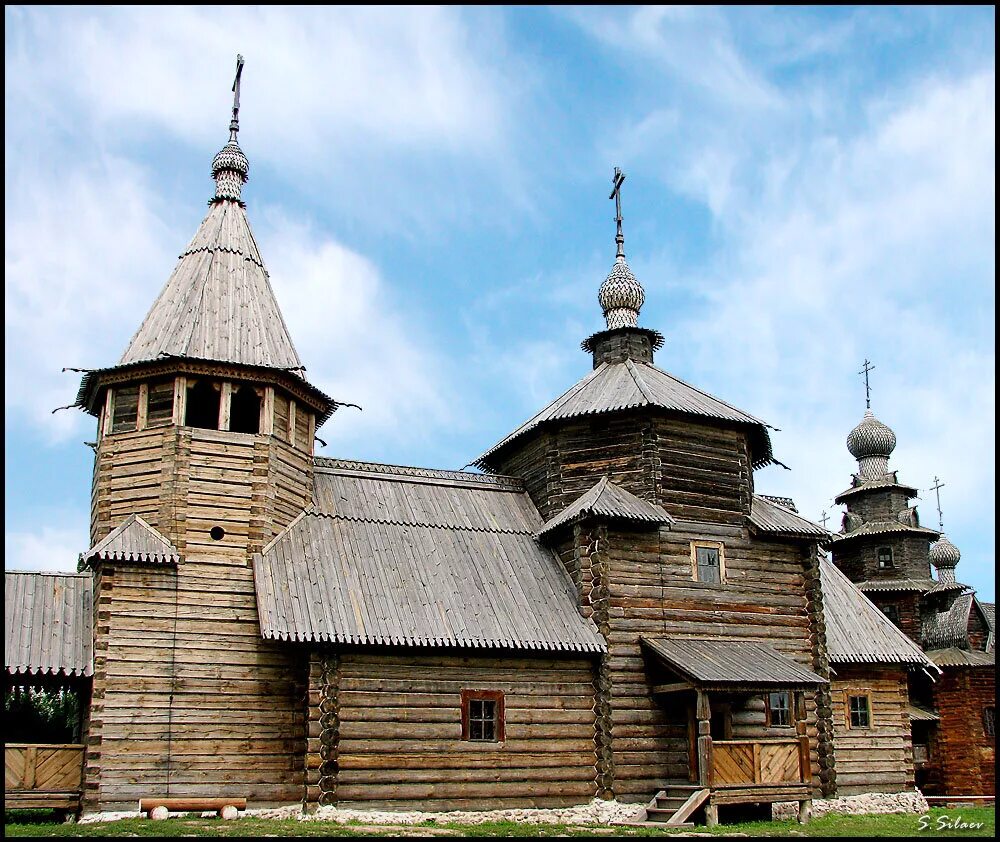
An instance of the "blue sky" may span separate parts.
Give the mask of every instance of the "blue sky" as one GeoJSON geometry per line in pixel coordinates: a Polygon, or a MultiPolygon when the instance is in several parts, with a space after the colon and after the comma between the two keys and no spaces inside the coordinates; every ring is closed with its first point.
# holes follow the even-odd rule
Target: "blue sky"
{"type": "Polygon", "coordinates": [[[995,13],[992,8],[662,9],[585,8],[307,9],[14,9],[5,10],[5,549],[9,568],[72,568],[87,539],[93,419],[75,410],[50,411],[73,401],[79,378],[60,369],[115,363],[204,215],[211,157],[226,140],[235,53],[245,55],[240,141],[252,164],[244,199],[280,303],[311,380],[336,397],[365,407],[340,411],[320,431],[327,455],[459,469],[584,375],[591,364],[578,343],[603,325],[595,294],[614,257],[611,169],[623,167],[626,253],[648,296],[640,322],[664,333],[658,365],[775,425],[774,451],[792,470],[770,467],[756,474],[758,491],[794,496],[806,516],[841,515],[832,502],[856,468],[843,442],[865,409],[860,362],[873,359],[873,409],[898,435],[892,467],[919,489],[924,524],[937,524],[930,484],[942,476],[946,531],[963,552],[958,576],[993,598],[995,498],[995,13]]]}

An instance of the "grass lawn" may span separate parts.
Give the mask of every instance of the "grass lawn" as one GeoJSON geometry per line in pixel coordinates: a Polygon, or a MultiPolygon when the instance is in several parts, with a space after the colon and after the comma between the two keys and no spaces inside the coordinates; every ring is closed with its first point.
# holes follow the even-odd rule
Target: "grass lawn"
{"type": "MultiPolygon", "coordinates": [[[[219,819],[179,818],[157,821],[135,819],[93,824],[58,824],[45,812],[16,811],[5,814],[5,836],[232,836],[391,836],[437,837],[442,836],[666,836],[679,832],[656,827],[558,825],[503,822],[474,825],[435,823],[411,826],[390,825],[340,824],[319,821],[271,820],[246,817],[228,823],[219,819]]],[[[935,808],[925,815],[924,821],[917,815],[894,815],[862,816],[828,815],[804,825],[791,821],[750,823],[720,826],[711,831],[716,835],[734,834],[758,836],[880,837],[994,836],[995,813],[993,808],[946,809],[935,808]],[[966,826],[955,826],[959,818],[966,826]],[[979,823],[982,827],[967,827],[979,823]]],[[[706,828],[695,828],[699,833],[707,833],[706,828]]]]}

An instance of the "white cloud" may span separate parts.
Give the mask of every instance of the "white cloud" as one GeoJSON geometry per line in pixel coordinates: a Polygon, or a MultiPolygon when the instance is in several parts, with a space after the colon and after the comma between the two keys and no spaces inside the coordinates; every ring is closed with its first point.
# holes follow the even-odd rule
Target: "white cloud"
{"type": "Polygon", "coordinates": [[[451,363],[433,351],[434,341],[424,328],[429,314],[402,313],[374,263],[306,225],[292,221],[276,210],[262,214],[267,230],[261,239],[274,288],[296,347],[307,368],[308,379],[336,399],[361,405],[362,412],[347,407],[338,411],[319,434],[330,445],[329,454],[354,457],[362,444],[370,448],[376,440],[414,444],[459,421],[451,408],[456,404],[449,383],[451,363]]]}
{"type": "Polygon", "coordinates": [[[75,570],[79,554],[88,548],[79,541],[86,541],[89,531],[89,522],[86,513],[56,508],[46,514],[49,524],[33,532],[5,531],[5,570],[37,570],[70,571],[75,570]]]}
{"type": "Polygon", "coordinates": [[[80,375],[60,372],[64,366],[101,368],[117,361],[172,264],[185,239],[165,222],[147,199],[152,191],[141,169],[120,158],[106,156],[87,169],[66,171],[58,162],[49,172],[31,168],[8,173],[5,231],[5,408],[8,421],[19,419],[59,440],[82,430],[82,417],[76,410],[50,414],[53,409],[73,402],[80,375]]]}

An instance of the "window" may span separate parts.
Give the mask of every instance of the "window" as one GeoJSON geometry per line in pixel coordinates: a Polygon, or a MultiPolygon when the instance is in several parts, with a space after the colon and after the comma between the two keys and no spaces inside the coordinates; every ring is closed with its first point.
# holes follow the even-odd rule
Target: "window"
{"type": "Polygon", "coordinates": [[[504,695],[502,691],[475,690],[463,690],[461,695],[462,711],[462,739],[477,742],[501,742],[505,740],[504,703],[504,695]]]}
{"type": "Polygon", "coordinates": [[[984,708],[983,714],[984,732],[986,736],[995,737],[995,706],[989,706],[984,708]]]}
{"type": "Polygon", "coordinates": [[[787,727],[791,725],[790,702],[790,694],[786,691],[769,693],[767,697],[766,717],[767,725],[771,727],[787,727]]]}
{"type": "Polygon", "coordinates": [[[114,389],[113,400],[112,425],[111,432],[133,431],[137,429],[139,389],[138,385],[118,388],[114,389]]]}
{"type": "Polygon", "coordinates": [[[217,384],[202,380],[190,385],[187,390],[187,403],[184,424],[188,426],[215,430],[219,428],[220,390],[217,384]]]}
{"type": "Polygon", "coordinates": [[[714,542],[692,542],[692,564],[693,580],[706,583],[721,584],[725,579],[723,544],[714,542]]]}
{"type": "Polygon", "coordinates": [[[249,385],[243,385],[233,392],[231,399],[230,422],[230,430],[234,432],[257,434],[259,432],[261,401],[255,389],[249,385]]]}
{"type": "Polygon", "coordinates": [[[881,606],[881,610],[892,623],[898,627],[900,627],[900,615],[899,608],[897,605],[890,604],[881,606]]]}
{"type": "Polygon", "coordinates": [[[868,695],[851,695],[848,699],[848,707],[849,727],[854,728],[868,728],[871,724],[871,717],[870,700],[868,695]]]}
{"type": "Polygon", "coordinates": [[[147,409],[147,426],[160,426],[168,424],[172,421],[174,396],[174,380],[155,382],[150,383],[148,388],[147,409]]]}
{"type": "Polygon", "coordinates": [[[888,547],[882,547],[877,550],[878,568],[881,569],[891,569],[894,567],[892,549],[888,547]]]}

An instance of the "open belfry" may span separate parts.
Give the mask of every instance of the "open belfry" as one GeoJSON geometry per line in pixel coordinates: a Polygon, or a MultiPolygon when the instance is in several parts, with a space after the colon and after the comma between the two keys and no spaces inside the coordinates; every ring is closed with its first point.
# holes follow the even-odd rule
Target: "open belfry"
{"type": "Polygon", "coordinates": [[[757,493],[754,471],[776,462],[767,423],[667,373],[653,358],[670,354],[660,333],[639,323],[646,292],[626,261],[622,206],[623,172],[615,169],[616,255],[598,294],[605,326],[582,342],[592,367],[577,383],[473,461],[477,471],[434,470],[314,456],[315,433],[339,404],[310,383],[283,319],[241,198],[251,167],[239,143],[239,59],[229,140],[211,162],[215,188],[206,216],[117,365],[85,372],[76,403],[97,418],[90,549],[81,554],[78,574],[6,573],[6,687],[69,687],[81,694],[83,715],[78,744],[51,749],[25,742],[6,746],[7,804],[107,811],[173,799],[266,806],[289,804],[431,810],[569,806],[600,798],[645,805],[650,821],[716,823],[727,813],[794,801],[804,821],[815,798],[874,791],[900,793],[923,781],[945,792],[993,793],[992,758],[981,736],[960,762],[977,770],[964,778],[952,768],[953,721],[986,723],[985,710],[969,713],[957,702],[974,687],[992,722],[993,616],[953,575],[958,550],[920,523],[908,502],[916,492],[887,471],[892,433],[868,414],[848,442],[859,463],[841,535],[800,516],[793,500],[757,493]]]}

